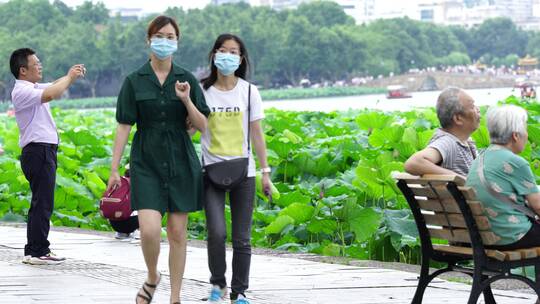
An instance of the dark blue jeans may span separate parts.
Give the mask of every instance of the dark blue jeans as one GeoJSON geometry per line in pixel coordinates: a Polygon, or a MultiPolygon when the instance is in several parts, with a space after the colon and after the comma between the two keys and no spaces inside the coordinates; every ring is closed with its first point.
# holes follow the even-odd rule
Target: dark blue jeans
{"type": "Polygon", "coordinates": [[[50,220],[54,206],[54,194],[57,163],[57,145],[41,143],[30,143],[23,148],[20,159],[22,171],[29,182],[32,193],[30,208],[28,212],[27,229],[27,243],[24,249],[24,255],[30,255],[34,257],[39,257],[50,253],[48,237],[50,226],[50,220]]]}
{"type": "MultiPolygon", "coordinates": [[[[248,289],[251,258],[251,231],[253,210],[255,194],[255,177],[249,177],[229,192],[229,196],[232,224],[232,240],[233,254],[232,267],[231,296],[242,294],[248,289]]],[[[225,275],[226,269],[226,246],[225,246],[227,234],[226,230],[225,209],[225,191],[215,187],[207,178],[204,179],[205,191],[205,204],[206,224],[208,232],[208,238],[207,243],[209,268],[211,273],[210,283],[223,287],[227,286],[225,275]]]]}

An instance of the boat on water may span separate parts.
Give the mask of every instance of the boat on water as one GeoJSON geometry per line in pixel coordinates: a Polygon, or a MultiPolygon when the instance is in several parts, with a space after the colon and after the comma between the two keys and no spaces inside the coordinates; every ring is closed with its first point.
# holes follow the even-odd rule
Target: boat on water
{"type": "Polygon", "coordinates": [[[413,97],[412,96],[411,94],[407,92],[407,88],[405,86],[399,85],[391,85],[387,87],[388,92],[386,97],[389,99],[409,98],[413,97]]]}
{"type": "Polygon", "coordinates": [[[521,97],[522,98],[536,98],[536,92],[535,88],[537,84],[536,83],[532,81],[527,80],[525,81],[518,81],[514,87],[520,89],[521,97]]]}

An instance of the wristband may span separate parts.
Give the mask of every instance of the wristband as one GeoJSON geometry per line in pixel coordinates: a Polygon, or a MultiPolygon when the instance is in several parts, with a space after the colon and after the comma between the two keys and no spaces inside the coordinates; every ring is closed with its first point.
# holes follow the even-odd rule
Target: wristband
{"type": "Polygon", "coordinates": [[[269,173],[271,172],[271,168],[269,167],[264,167],[266,168],[261,168],[261,173],[269,173]]]}

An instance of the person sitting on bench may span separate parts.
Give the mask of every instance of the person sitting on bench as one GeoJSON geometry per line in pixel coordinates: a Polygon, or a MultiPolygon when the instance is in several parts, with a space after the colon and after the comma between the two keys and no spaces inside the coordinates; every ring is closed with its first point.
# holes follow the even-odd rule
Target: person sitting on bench
{"type": "Polygon", "coordinates": [[[449,87],[442,91],[437,100],[436,109],[441,128],[437,129],[426,148],[412,155],[404,164],[404,169],[409,173],[414,175],[435,174],[457,174],[464,177],[468,174],[472,161],[476,158],[477,152],[475,144],[470,138],[471,134],[479,127],[480,119],[480,113],[478,107],[475,106],[474,101],[466,92],[459,88],[453,87],[449,87]]]}
{"type": "Polygon", "coordinates": [[[534,175],[528,162],[517,154],[522,152],[528,140],[527,125],[527,112],[518,106],[510,105],[490,108],[487,114],[487,123],[491,144],[478,158],[473,161],[467,180],[466,185],[476,189],[477,197],[483,204],[493,232],[501,239],[493,246],[487,247],[502,250],[509,250],[536,247],[540,246],[540,223],[530,219],[540,213],[540,195],[534,175]]]}

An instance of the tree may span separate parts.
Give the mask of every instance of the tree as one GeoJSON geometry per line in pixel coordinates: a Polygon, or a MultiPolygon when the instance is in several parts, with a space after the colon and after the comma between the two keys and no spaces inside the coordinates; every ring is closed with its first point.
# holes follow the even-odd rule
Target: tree
{"type": "Polygon", "coordinates": [[[53,32],[65,25],[66,21],[63,17],[62,13],[56,7],[52,5],[46,0],[36,0],[32,1],[22,0],[12,0],[0,6],[0,20],[2,20],[1,26],[14,33],[17,32],[24,32],[37,27],[42,30],[41,35],[53,32]]]}
{"type": "Polygon", "coordinates": [[[73,16],[75,20],[79,20],[83,22],[88,22],[94,24],[104,24],[108,22],[109,16],[109,11],[102,2],[99,2],[94,5],[91,1],[85,1],[82,5],[78,6],[75,11],[73,16]]]}
{"type": "Polygon", "coordinates": [[[431,55],[435,58],[438,58],[447,56],[454,52],[466,52],[466,48],[464,44],[460,41],[458,39],[451,30],[447,27],[440,26],[436,25],[423,23],[421,26],[421,30],[424,34],[428,42],[427,44],[429,47],[431,55]]]}
{"type": "Polygon", "coordinates": [[[65,74],[73,64],[84,63],[87,70],[85,81],[87,85],[88,94],[93,97],[96,97],[95,87],[102,65],[103,54],[102,49],[98,48],[96,44],[98,34],[93,25],[89,23],[80,22],[82,23],[69,22],[67,26],[61,31],[56,32],[51,38],[54,42],[47,45],[43,50],[49,55],[44,62],[47,71],[53,74],[53,78],[57,78],[65,74]]]}
{"type": "Polygon", "coordinates": [[[510,54],[503,58],[494,58],[491,63],[496,66],[500,67],[501,66],[509,67],[514,66],[514,67],[517,66],[519,58],[519,56],[515,54],[510,54]]]}
{"type": "Polygon", "coordinates": [[[516,54],[523,57],[527,44],[527,36],[525,32],[517,28],[515,24],[510,19],[504,18],[495,18],[493,19],[489,19],[482,23],[478,28],[473,30],[473,39],[475,42],[470,51],[470,55],[473,60],[477,59],[484,55],[488,54],[492,57],[498,57],[502,58],[510,54],[516,54]]]}
{"type": "Polygon", "coordinates": [[[467,54],[465,53],[457,52],[453,52],[446,56],[438,59],[436,63],[443,66],[450,66],[467,65],[471,64],[471,60],[467,54]]]}
{"type": "MultiPolygon", "coordinates": [[[[374,23],[370,27],[376,31],[383,33],[386,37],[384,44],[386,45],[385,48],[389,48],[393,53],[392,58],[396,60],[399,66],[398,72],[405,72],[414,67],[424,68],[433,64],[433,56],[430,49],[428,39],[421,29],[421,23],[407,18],[383,20],[374,23]]],[[[387,57],[384,59],[391,59],[387,57]]]]}
{"type": "Polygon", "coordinates": [[[73,10],[60,0],[54,0],[53,5],[55,7],[61,12],[64,17],[69,17],[73,16],[73,10]]]}
{"type": "Polygon", "coordinates": [[[529,35],[528,40],[526,51],[526,53],[538,58],[540,58],[540,32],[532,32],[532,31],[527,34],[529,35]]]}
{"type": "Polygon", "coordinates": [[[472,50],[475,46],[476,41],[475,43],[473,36],[472,30],[469,30],[462,26],[450,26],[448,28],[461,44],[464,45],[465,49],[464,51],[470,56],[472,50]]]}
{"type": "Polygon", "coordinates": [[[329,1],[315,1],[317,2],[301,3],[297,9],[293,11],[293,15],[300,17],[305,17],[310,22],[312,26],[319,27],[331,27],[335,25],[351,25],[355,23],[354,19],[350,16],[346,14],[339,4],[329,1]]]}

